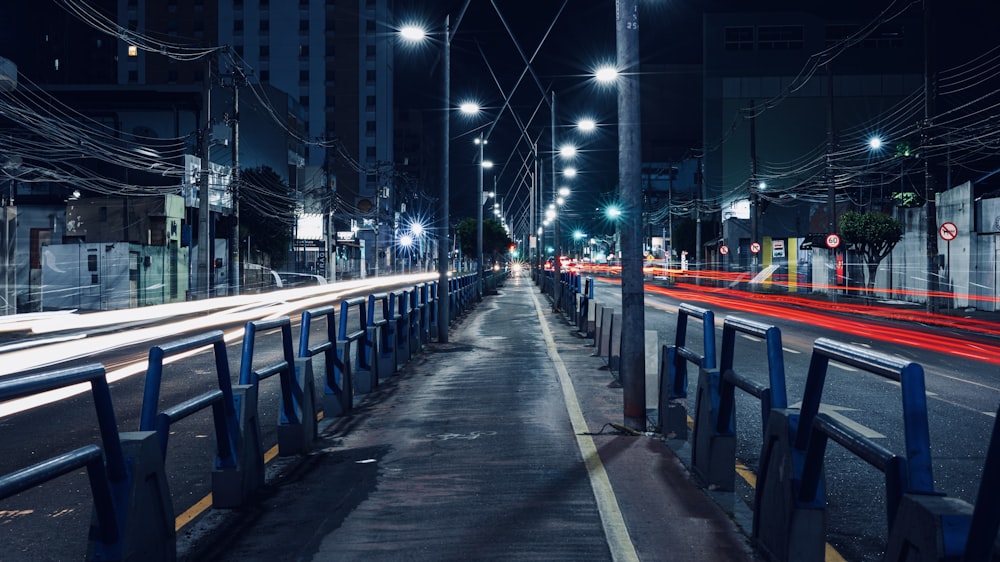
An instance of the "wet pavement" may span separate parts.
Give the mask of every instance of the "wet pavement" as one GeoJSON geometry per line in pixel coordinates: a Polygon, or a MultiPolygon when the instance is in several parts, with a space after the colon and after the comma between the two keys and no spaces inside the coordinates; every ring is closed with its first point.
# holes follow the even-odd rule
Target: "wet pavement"
{"type": "Polygon", "coordinates": [[[526,277],[512,279],[451,326],[449,343],[432,344],[376,390],[357,402],[350,415],[323,422],[315,449],[308,455],[275,461],[269,465],[267,484],[255,506],[234,510],[210,510],[194,525],[177,533],[181,560],[664,560],[735,561],[755,559],[746,539],[730,518],[694,481],[660,434],[624,435],[610,424],[622,424],[622,392],[603,363],[526,277]]]}

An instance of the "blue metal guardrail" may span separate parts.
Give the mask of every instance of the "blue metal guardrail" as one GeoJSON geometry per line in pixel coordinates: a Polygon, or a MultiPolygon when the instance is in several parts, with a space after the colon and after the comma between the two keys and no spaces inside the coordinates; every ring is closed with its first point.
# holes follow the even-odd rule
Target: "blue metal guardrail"
{"type": "Polygon", "coordinates": [[[398,371],[410,358],[409,333],[409,324],[410,312],[408,308],[409,302],[409,292],[404,290],[390,292],[389,308],[390,322],[390,332],[393,339],[396,352],[396,361],[395,370],[398,371]]]}
{"type": "Polygon", "coordinates": [[[579,296],[579,305],[577,311],[577,319],[576,323],[579,334],[585,338],[592,338],[595,327],[595,321],[592,317],[591,311],[592,303],[594,299],[594,278],[588,277],[584,283],[584,287],[579,296]]]}
{"type": "MultiPolygon", "coordinates": [[[[334,416],[343,411],[343,389],[336,370],[337,358],[336,344],[337,340],[337,324],[335,316],[335,308],[331,305],[302,311],[298,355],[299,359],[309,359],[308,363],[302,368],[310,374],[313,373],[312,358],[323,354],[323,376],[324,384],[323,407],[324,416],[334,416]],[[313,318],[325,320],[326,331],[324,339],[310,345],[313,318]]],[[[352,302],[357,299],[352,299],[344,302],[352,302]]],[[[356,297],[363,301],[364,297],[356,297]]]]}
{"type": "Polygon", "coordinates": [[[390,296],[385,293],[369,294],[367,307],[368,313],[367,325],[376,331],[377,352],[373,361],[376,365],[376,369],[380,376],[388,376],[396,371],[396,362],[395,339],[393,329],[395,321],[390,310],[390,296]]]}
{"type": "MultiPolygon", "coordinates": [[[[370,302],[383,301],[384,313],[388,313],[389,297],[373,295],[343,301],[338,339],[333,306],[304,311],[297,358],[292,353],[290,320],[283,318],[247,323],[243,344],[239,385],[232,386],[224,336],[218,330],[150,348],[138,432],[119,433],[104,368],[98,364],[39,373],[15,374],[0,380],[0,403],[76,384],[90,383],[103,447],[90,444],[0,476],[0,500],[85,467],[87,471],[95,507],[87,558],[97,560],[172,560],[176,558],[176,535],[172,503],[165,473],[165,458],[171,425],[211,406],[216,437],[216,457],[212,473],[213,506],[222,508],[242,506],[263,482],[263,454],[257,415],[258,382],[279,373],[282,392],[278,448],[282,449],[282,427],[293,427],[295,443],[313,440],[316,431],[309,432],[310,421],[315,421],[311,358],[324,352],[329,393],[342,397],[354,395],[352,387],[338,387],[337,378],[349,381],[354,363],[360,371],[373,366],[383,334],[372,328],[370,302]],[[212,348],[218,387],[160,411],[159,404],[166,358],[208,346],[212,348]],[[282,361],[260,369],[253,369],[254,350],[257,332],[278,327],[282,335],[282,361]],[[313,317],[327,319],[327,339],[310,347],[309,336],[313,317]],[[358,329],[350,331],[348,318],[357,318],[358,329]]],[[[436,328],[435,299],[436,282],[401,292],[401,307],[409,303],[415,319],[404,328],[419,340],[436,328]]],[[[455,286],[469,303],[470,281],[455,286]]]]}
{"type": "MultiPolygon", "coordinates": [[[[79,367],[31,374],[14,375],[0,380],[0,403],[82,383],[90,384],[102,445],[86,445],[39,462],[0,477],[0,499],[12,496],[82,468],[86,468],[94,504],[94,513],[88,548],[93,559],[121,560],[134,553],[145,554],[148,550],[168,549],[176,543],[169,494],[162,493],[166,482],[162,474],[148,482],[142,480],[148,471],[146,455],[126,459],[126,450],[120,438],[111,396],[103,365],[91,364],[79,367]],[[135,526],[137,522],[145,524],[150,544],[143,547],[135,526]],[[166,504],[158,512],[153,503],[152,493],[159,493],[166,504]],[[137,493],[149,494],[138,499],[149,500],[151,504],[140,506],[131,501],[137,493]],[[134,488],[138,477],[142,486],[134,488]]],[[[159,457],[155,434],[146,432],[147,452],[152,452],[156,461],[159,457]]],[[[143,437],[134,434],[130,440],[138,443],[143,437]]],[[[154,553],[150,559],[159,558],[154,553]]]]}
{"type": "Polygon", "coordinates": [[[787,396],[781,336],[777,327],[745,319],[728,317],[724,320],[719,369],[700,369],[696,394],[694,424],[692,440],[692,470],[708,485],[723,491],[733,491],[735,486],[736,443],[735,424],[735,389],[739,388],[760,400],[761,426],[764,433],[771,408],[787,408],[787,396]],[[764,385],[746,375],[735,372],[736,333],[743,333],[763,340],[766,345],[768,386],[764,385]]]}
{"type": "Polygon", "coordinates": [[[158,436],[163,458],[166,458],[167,439],[171,425],[200,410],[212,407],[216,437],[216,460],[212,476],[213,504],[217,507],[232,507],[242,505],[264,481],[263,462],[257,418],[257,392],[249,385],[232,386],[225,342],[221,331],[216,330],[205,334],[150,348],[140,422],[140,431],[155,431],[158,436]],[[213,346],[218,388],[194,397],[160,412],[158,403],[163,374],[163,360],[168,357],[206,346],[213,346]]]}
{"type": "Polygon", "coordinates": [[[409,308],[410,312],[409,335],[409,340],[411,343],[411,355],[421,351],[425,343],[424,336],[426,323],[425,296],[422,299],[421,292],[425,287],[422,283],[415,286],[409,293],[409,308]]]}
{"type": "Polygon", "coordinates": [[[438,332],[438,307],[437,298],[438,282],[427,283],[426,289],[422,298],[426,305],[426,314],[428,330],[426,342],[429,342],[432,334],[436,336],[438,332]]]}
{"type": "Polygon", "coordinates": [[[710,310],[683,303],[678,307],[678,316],[674,346],[662,345],[659,366],[658,412],[661,430],[664,434],[677,439],[686,439],[688,434],[687,421],[687,409],[684,402],[687,397],[688,378],[687,373],[687,363],[690,362],[703,369],[714,369],[716,352],[714,321],[714,313],[710,310]],[[702,355],[686,346],[688,317],[700,318],[703,326],[702,355]]]}
{"type": "Polygon", "coordinates": [[[315,400],[312,375],[298,372],[295,353],[294,355],[290,320],[287,316],[274,319],[253,321],[246,323],[243,338],[239,384],[252,386],[255,393],[260,381],[278,374],[281,386],[278,426],[278,438],[279,456],[290,456],[303,452],[314,439],[316,434],[315,400]],[[254,368],[254,349],[258,332],[279,328],[281,335],[282,360],[258,369],[254,368]]]}
{"type": "Polygon", "coordinates": [[[379,382],[380,374],[377,364],[370,360],[378,353],[377,340],[370,339],[366,299],[360,297],[342,301],[341,306],[339,335],[337,341],[336,380],[342,384],[341,401],[342,414],[353,410],[353,395],[355,390],[363,394],[370,393],[379,382]],[[355,328],[351,329],[352,317],[355,328]]]}
{"type": "Polygon", "coordinates": [[[938,495],[934,492],[923,369],[918,364],[856,346],[822,338],[815,341],[800,409],[771,409],[762,449],[754,514],[753,535],[760,547],[777,560],[815,559],[823,556],[826,530],[825,491],[822,482],[825,449],[828,439],[834,439],[850,452],[885,474],[887,513],[891,535],[902,494],[938,495]],[[905,456],[898,455],[863,435],[851,427],[819,411],[829,361],[836,361],[901,383],[905,456]]]}

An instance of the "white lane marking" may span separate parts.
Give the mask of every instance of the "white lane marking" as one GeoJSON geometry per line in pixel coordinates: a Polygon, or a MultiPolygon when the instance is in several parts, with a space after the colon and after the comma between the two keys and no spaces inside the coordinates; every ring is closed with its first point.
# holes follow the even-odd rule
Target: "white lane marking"
{"type": "MultiPolygon", "coordinates": [[[[900,382],[888,379],[885,379],[885,382],[889,384],[894,386],[901,387],[901,383],[900,382]]],[[[925,389],[925,394],[928,396],[938,396],[938,394],[933,392],[927,391],[925,389]]]]}
{"type": "MultiPolygon", "coordinates": [[[[856,409],[826,404],[820,404],[819,412],[824,413],[846,426],[856,431],[864,437],[874,439],[884,439],[886,436],[878,432],[850,419],[839,412],[860,411],[856,409]]],[[[788,407],[793,408],[801,408],[802,403],[800,401],[788,407]]]]}
{"type": "Polygon", "coordinates": [[[558,374],[568,412],[581,456],[585,463],[613,560],[623,562],[638,562],[639,558],[630,537],[607,473],[598,453],[579,405],[573,384],[565,365],[561,360],[542,308],[534,291],[528,291],[531,295],[545,340],[548,354],[558,374]]]}
{"type": "Polygon", "coordinates": [[[849,372],[857,372],[860,370],[840,363],[834,362],[829,362],[829,366],[833,367],[849,372]]]}

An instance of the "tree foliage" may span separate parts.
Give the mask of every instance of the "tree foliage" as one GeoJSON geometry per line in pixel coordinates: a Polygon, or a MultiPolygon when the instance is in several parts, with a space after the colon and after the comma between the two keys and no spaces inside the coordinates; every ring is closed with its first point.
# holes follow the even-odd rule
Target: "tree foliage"
{"type": "Polygon", "coordinates": [[[849,211],[842,214],[839,221],[840,227],[840,234],[848,249],[858,252],[862,257],[868,268],[868,277],[866,286],[869,291],[874,289],[876,272],[880,263],[892,250],[901,239],[904,231],[902,223],[891,216],[880,213],[861,213],[849,211]]]}
{"type": "MultiPolygon", "coordinates": [[[[497,255],[507,251],[512,242],[500,223],[493,219],[483,219],[483,250],[484,256],[497,255]]],[[[473,258],[477,255],[477,220],[473,218],[465,218],[459,224],[456,229],[461,252],[465,256],[473,258]]]]}
{"type": "Polygon", "coordinates": [[[275,171],[267,166],[241,170],[239,180],[240,210],[240,239],[249,238],[251,253],[259,251],[270,256],[271,267],[280,267],[285,264],[292,241],[295,221],[296,201],[294,195],[287,185],[275,171]]]}

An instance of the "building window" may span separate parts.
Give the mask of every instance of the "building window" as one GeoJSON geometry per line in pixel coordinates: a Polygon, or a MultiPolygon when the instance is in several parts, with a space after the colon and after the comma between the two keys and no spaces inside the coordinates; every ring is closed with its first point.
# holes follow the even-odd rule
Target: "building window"
{"type": "Polygon", "coordinates": [[[309,46],[307,45],[300,45],[299,48],[299,56],[302,57],[308,57],[309,55],[309,46]]]}
{"type": "Polygon", "coordinates": [[[827,48],[835,45],[848,38],[857,30],[857,26],[845,25],[828,25],[825,30],[825,43],[827,48]]]}
{"type": "Polygon", "coordinates": [[[804,28],[800,26],[763,26],[758,29],[757,43],[759,50],[789,50],[802,49],[804,44],[804,28]]]}
{"type": "Polygon", "coordinates": [[[724,42],[725,51],[748,51],[753,50],[754,42],[754,27],[727,27],[724,31],[725,35],[724,42]]]}
{"type": "Polygon", "coordinates": [[[370,135],[374,135],[376,131],[376,122],[374,121],[367,121],[366,124],[366,132],[370,135]]]}
{"type": "Polygon", "coordinates": [[[269,31],[270,24],[269,20],[264,19],[259,22],[259,29],[261,32],[265,32],[269,31]]]}
{"type": "Polygon", "coordinates": [[[376,97],[374,96],[367,96],[366,99],[366,109],[369,110],[374,110],[376,106],[376,97]]]}
{"type": "Polygon", "coordinates": [[[904,29],[902,25],[889,23],[881,25],[862,42],[863,48],[876,48],[880,49],[889,48],[901,48],[903,44],[904,29]]]}
{"type": "Polygon", "coordinates": [[[376,149],[374,146],[370,146],[366,148],[366,157],[368,160],[372,160],[376,158],[376,149]]]}
{"type": "Polygon", "coordinates": [[[366,46],[366,57],[369,58],[374,58],[376,54],[376,47],[373,45],[370,45],[366,46]]]}
{"type": "Polygon", "coordinates": [[[129,70],[128,73],[128,82],[131,83],[138,83],[138,71],[136,70],[129,70]]]}
{"type": "Polygon", "coordinates": [[[299,25],[299,30],[302,31],[308,31],[309,29],[309,20],[307,19],[301,19],[299,25]]]}
{"type": "Polygon", "coordinates": [[[269,45],[261,45],[259,48],[259,56],[263,58],[264,57],[268,57],[269,55],[269,45]]]}
{"type": "Polygon", "coordinates": [[[326,56],[330,57],[334,57],[336,55],[336,51],[335,44],[331,41],[327,41],[326,48],[326,56]]]}
{"type": "Polygon", "coordinates": [[[234,24],[233,27],[235,32],[242,32],[244,29],[244,20],[240,19],[236,19],[238,20],[234,20],[234,24]]]}
{"type": "Polygon", "coordinates": [[[244,53],[244,46],[242,45],[235,45],[234,48],[235,51],[238,56],[243,57],[244,53]]]}
{"type": "Polygon", "coordinates": [[[131,57],[137,57],[138,55],[138,49],[136,45],[129,45],[128,48],[128,56],[131,57]]]}
{"type": "Polygon", "coordinates": [[[374,20],[368,19],[370,20],[366,20],[366,31],[370,33],[374,33],[376,30],[376,25],[374,20]]]}
{"type": "Polygon", "coordinates": [[[308,95],[302,95],[304,96],[300,96],[300,104],[304,107],[308,107],[310,99],[308,95]]]}
{"type": "Polygon", "coordinates": [[[366,81],[370,84],[375,82],[376,80],[376,74],[375,70],[369,69],[367,70],[366,71],[366,81]]]}
{"type": "Polygon", "coordinates": [[[260,79],[263,83],[269,81],[269,70],[260,70],[259,73],[260,79]]]}
{"type": "Polygon", "coordinates": [[[299,73],[299,78],[300,82],[308,82],[309,80],[309,71],[307,70],[300,70],[299,73]]]}

